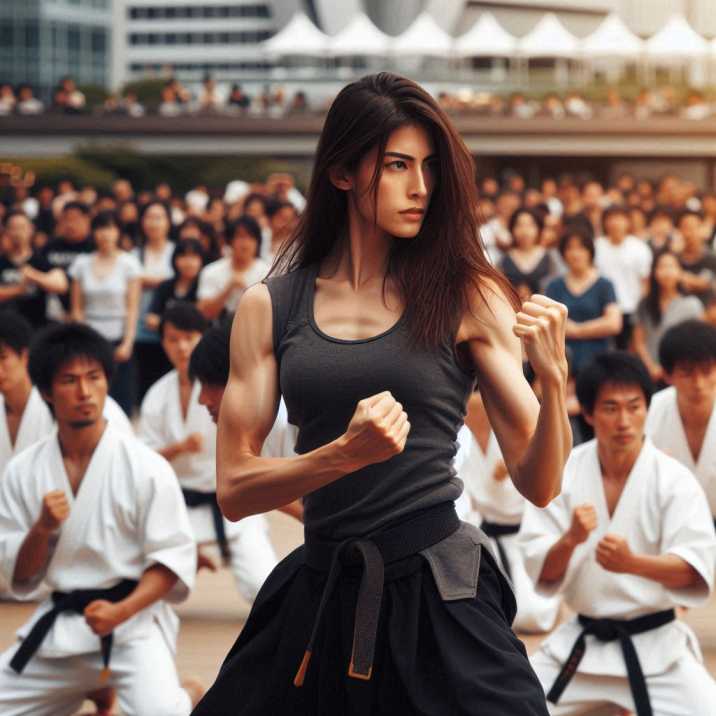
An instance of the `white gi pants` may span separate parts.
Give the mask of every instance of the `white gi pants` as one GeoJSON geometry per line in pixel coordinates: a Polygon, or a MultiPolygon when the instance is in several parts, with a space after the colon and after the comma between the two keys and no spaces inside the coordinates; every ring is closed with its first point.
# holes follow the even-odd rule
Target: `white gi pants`
{"type": "Polygon", "coordinates": [[[181,687],[173,656],[158,626],[153,623],[148,634],[124,644],[115,644],[112,650],[110,663],[111,675],[106,684],[99,683],[103,665],[100,652],[67,657],[47,658],[35,654],[28,663],[22,673],[18,674],[8,666],[18,647],[16,643],[0,656],[0,715],[5,716],[70,716],[79,710],[88,692],[107,686],[115,687],[122,716],[189,716],[192,707],[189,694],[181,687]]]}
{"type": "MultiPolygon", "coordinates": [[[[663,673],[646,677],[647,686],[654,716],[704,716],[711,713],[716,703],[716,683],[705,668],[692,653],[688,652],[663,673]]],[[[575,716],[610,713],[609,707],[613,709],[623,708],[634,712],[635,707],[627,677],[603,676],[577,672],[564,691],[557,705],[548,703],[549,711],[552,716],[575,716]]],[[[561,669],[561,665],[542,650],[538,651],[529,659],[545,691],[548,692],[561,669]]],[[[617,709],[610,712],[619,713],[617,709]]]]}

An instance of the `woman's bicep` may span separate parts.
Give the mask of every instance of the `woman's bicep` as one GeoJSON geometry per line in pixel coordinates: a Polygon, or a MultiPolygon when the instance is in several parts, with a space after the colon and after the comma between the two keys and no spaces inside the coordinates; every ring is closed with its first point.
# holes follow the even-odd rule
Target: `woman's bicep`
{"type": "Polygon", "coordinates": [[[259,284],[246,292],[240,302],[233,322],[230,345],[230,375],[221,405],[218,427],[218,445],[220,458],[231,462],[245,456],[259,456],[263,444],[275,421],[279,400],[279,386],[276,360],[273,352],[271,299],[265,286],[259,284]]]}

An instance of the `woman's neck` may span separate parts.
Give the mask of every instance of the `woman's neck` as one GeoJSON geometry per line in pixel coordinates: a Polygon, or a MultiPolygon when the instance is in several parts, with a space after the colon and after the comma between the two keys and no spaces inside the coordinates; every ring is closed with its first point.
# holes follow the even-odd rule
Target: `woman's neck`
{"type": "Polygon", "coordinates": [[[195,278],[185,277],[181,275],[178,275],[175,284],[175,286],[183,290],[188,290],[191,286],[195,278]]]}
{"type": "Polygon", "coordinates": [[[159,251],[163,249],[167,241],[167,237],[163,235],[153,236],[155,237],[149,236],[147,238],[146,249],[153,251],[159,251]]]}
{"type": "Polygon", "coordinates": [[[108,250],[97,250],[97,255],[100,259],[105,260],[109,260],[113,259],[118,255],[119,251],[118,247],[114,247],[108,250]]]}
{"type": "Polygon", "coordinates": [[[679,295],[678,286],[659,286],[659,299],[662,304],[671,302],[675,298],[679,295]]]}
{"type": "Polygon", "coordinates": [[[568,271],[569,275],[573,280],[578,281],[585,280],[589,278],[593,275],[593,266],[587,266],[585,267],[571,268],[570,267],[568,271]]]}

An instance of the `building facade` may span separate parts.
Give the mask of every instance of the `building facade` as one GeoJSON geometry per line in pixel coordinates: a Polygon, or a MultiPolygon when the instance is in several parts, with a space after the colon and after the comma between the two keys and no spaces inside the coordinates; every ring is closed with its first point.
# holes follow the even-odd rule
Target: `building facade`
{"type": "Polygon", "coordinates": [[[1,0],[0,5],[0,80],[16,84],[27,82],[45,99],[49,99],[53,88],[64,75],[72,76],[78,84],[108,85],[112,13],[111,0],[1,0]]]}

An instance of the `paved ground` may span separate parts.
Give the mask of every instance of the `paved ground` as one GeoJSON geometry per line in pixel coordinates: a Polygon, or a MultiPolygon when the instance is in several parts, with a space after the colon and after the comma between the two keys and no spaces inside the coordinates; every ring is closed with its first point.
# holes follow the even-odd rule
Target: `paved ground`
{"type": "MultiPolygon", "coordinates": [[[[182,623],[178,648],[178,663],[181,676],[193,676],[208,686],[213,681],[222,660],[238,634],[248,614],[248,606],[237,593],[230,573],[226,569],[214,574],[203,571],[198,577],[197,586],[190,599],[178,609],[182,623]]],[[[690,611],[685,617],[695,630],[700,639],[711,672],[716,676],[716,599],[707,608],[690,611]]],[[[279,557],[284,556],[303,539],[300,524],[282,514],[270,514],[271,532],[279,557]]],[[[0,648],[4,649],[13,642],[15,629],[25,620],[33,607],[2,602],[0,606],[0,648]]],[[[526,637],[525,641],[530,652],[536,647],[542,637],[526,637]]],[[[85,709],[82,713],[90,713],[92,709],[85,709]]]]}

